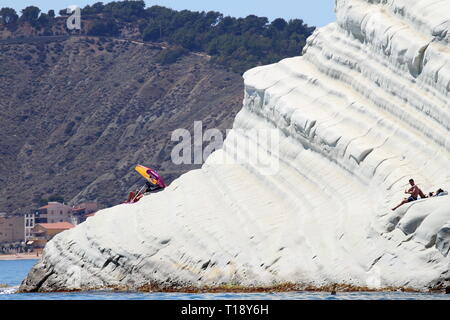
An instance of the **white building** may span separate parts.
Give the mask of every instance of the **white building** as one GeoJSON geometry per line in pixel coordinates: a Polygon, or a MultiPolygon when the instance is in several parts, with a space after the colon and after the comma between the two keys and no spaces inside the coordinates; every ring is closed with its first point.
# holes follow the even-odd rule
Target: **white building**
{"type": "Polygon", "coordinates": [[[28,213],[24,215],[26,216],[25,217],[24,221],[25,225],[25,242],[28,242],[31,237],[31,231],[32,229],[35,225],[35,214],[33,213],[28,213]]]}

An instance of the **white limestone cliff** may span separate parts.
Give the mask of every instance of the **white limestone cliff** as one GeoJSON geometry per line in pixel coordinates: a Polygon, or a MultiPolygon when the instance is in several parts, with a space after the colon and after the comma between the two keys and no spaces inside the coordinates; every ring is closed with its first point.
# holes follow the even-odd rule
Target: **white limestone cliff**
{"type": "Polygon", "coordinates": [[[42,258],[22,283],[21,290],[59,290],[116,287],[135,289],[150,284],[158,286],[207,287],[224,285],[251,286],[271,286],[282,283],[292,283],[317,287],[335,284],[376,288],[405,287],[421,290],[450,286],[450,196],[437,197],[410,202],[395,211],[389,210],[402,200],[409,178],[413,178],[425,192],[450,188],[450,1],[437,0],[336,0],[337,22],[317,30],[309,39],[302,56],[283,60],[276,64],[254,68],[245,73],[245,96],[243,108],[235,119],[234,128],[225,141],[223,149],[212,154],[202,168],[183,175],[162,192],[150,195],[133,205],[126,204],[103,210],[74,229],[61,233],[48,243],[42,258]],[[259,167],[233,160],[235,154],[242,155],[256,150],[278,166],[276,175],[262,174],[259,167]],[[276,151],[256,142],[248,132],[255,128],[275,131],[280,134],[279,147],[276,151]],[[224,159],[234,164],[223,164],[224,159]]]}

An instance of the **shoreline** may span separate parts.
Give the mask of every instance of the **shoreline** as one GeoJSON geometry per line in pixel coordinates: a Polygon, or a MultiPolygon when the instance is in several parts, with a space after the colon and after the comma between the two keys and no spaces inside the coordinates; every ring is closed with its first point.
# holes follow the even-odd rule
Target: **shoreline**
{"type": "Polygon", "coordinates": [[[37,255],[36,251],[31,253],[27,253],[11,254],[1,254],[0,257],[0,261],[5,261],[24,260],[37,260],[41,258],[41,254],[37,255]]]}
{"type": "Polygon", "coordinates": [[[40,292],[43,293],[66,293],[96,291],[127,292],[146,293],[173,293],[194,294],[217,293],[232,293],[236,294],[257,293],[277,293],[300,292],[327,292],[333,295],[339,293],[362,292],[371,293],[390,292],[439,294],[446,295],[446,290],[442,288],[428,289],[418,289],[407,287],[391,287],[373,288],[356,286],[345,284],[332,284],[318,287],[314,286],[308,286],[291,283],[286,283],[272,286],[264,287],[251,286],[247,287],[230,285],[225,285],[213,287],[194,287],[176,286],[172,287],[150,284],[139,287],[117,286],[112,286],[85,288],[71,289],[38,290],[34,291],[24,290],[19,288],[18,293],[40,292]]]}

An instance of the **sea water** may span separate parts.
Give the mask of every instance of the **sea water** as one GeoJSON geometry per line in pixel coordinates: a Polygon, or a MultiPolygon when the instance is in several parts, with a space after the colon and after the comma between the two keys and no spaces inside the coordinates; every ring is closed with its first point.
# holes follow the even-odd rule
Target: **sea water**
{"type": "Polygon", "coordinates": [[[450,300],[450,295],[438,294],[416,293],[390,292],[365,292],[339,293],[332,295],[328,292],[297,292],[275,293],[204,293],[200,294],[176,293],[152,293],[118,292],[103,291],[89,292],[61,293],[17,293],[18,287],[37,260],[15,260],[13,261],[0,261],[0,284],[9,286],[5,288],[0,288],[0,300],[206,300],[239,300],[243,299],[248,300],[252,300],[256,299],[261,300],[356,300],[450,300]]]}

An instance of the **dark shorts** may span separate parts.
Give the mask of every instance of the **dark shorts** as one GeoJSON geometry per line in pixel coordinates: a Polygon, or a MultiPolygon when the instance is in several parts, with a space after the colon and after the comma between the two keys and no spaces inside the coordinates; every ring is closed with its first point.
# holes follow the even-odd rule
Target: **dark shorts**
{"type": "Polygon", "coordinates": [[[417,200],[417,199],[412,196],[411,196],[407,199],[409,203],[410,202],[417,200]]]}

